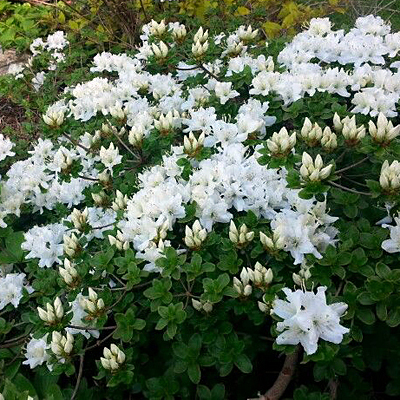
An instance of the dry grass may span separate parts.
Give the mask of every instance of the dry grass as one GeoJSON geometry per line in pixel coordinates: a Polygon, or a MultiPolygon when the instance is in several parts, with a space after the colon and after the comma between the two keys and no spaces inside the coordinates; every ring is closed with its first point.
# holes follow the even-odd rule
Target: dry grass
{"type": "Polygon", "coordinates": [[[398,27],[395,29],[400,29],[400,0],[348,0],[349,7],[349,11],[354,18],[371,14],[375,15],[379,15],[383,17],[386,21],[391,21],[393,26],[394,25],[398,27]]]}

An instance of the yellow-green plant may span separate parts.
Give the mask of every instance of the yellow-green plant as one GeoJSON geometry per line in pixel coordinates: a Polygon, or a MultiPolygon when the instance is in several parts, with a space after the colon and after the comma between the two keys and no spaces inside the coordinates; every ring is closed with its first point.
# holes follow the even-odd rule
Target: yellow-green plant
{"type": "Polygon", "coordinates": [[[222,1],[208,0],[192,0],[170,1],[163,2],[151,0],[78,0],[73,3],[61,0],[52,8],[55,15],[54,19],[64,26],[64,30],[78,34],[90,43],[113,45],[117,44],[125,48],[133,48],[138,40],[141,26],[152,19],[172,21],[179,15],[180,20],[193,29],[200,23],[210,30],[214,30],[217,22],[219,28],[229,29],[240,24],[246,23],[262,29],[267,38],[283,35],[293,35],[306,23],[312,18],[325,16],[337,12],[344,13],[348,0],[318,0],[312,4],[307,0],[288,1],[266,0],[226,0],[222,1]]]}

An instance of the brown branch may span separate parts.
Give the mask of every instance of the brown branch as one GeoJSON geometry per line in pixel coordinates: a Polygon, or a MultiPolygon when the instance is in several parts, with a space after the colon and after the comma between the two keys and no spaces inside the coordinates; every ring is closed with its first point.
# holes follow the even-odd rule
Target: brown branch
{"type": "Polygon", "coordinates": [[[97,178],[88,177],[78,174],[77,176],[82,179],[91,181],[95,181],[96,182],[100,180],[97,178]]]}
{"type": "Polygon", "coordinates": [[[97,340],[95,344],[91,346],[84,348],[84,350],[85,352],[95,348],[99,346],[104,342],[110,338],[111,337],[112,337],[116,330],[116,329],[109,334],[107,336],[100,340],[97,340]]]}
{"type": "Polygon", "coordinates": [[[93,230],[100,229],[102,229],[113,226],[115,223],[116,222],[108,224],[102,226],[92,227],[93,230]]]}
{"type": "Polygon", "coordinates": [[[24,335],[24,337],[20,338],[19,339],[19,340],[12,341],[7,343],[3,344],[0,345],[0,348],[10,348],[23,344],[26,340],[26,339],[29,334],[28,335],[24,335]]]}
{"type": "Polygon", "coordinates": [[[333,181],[329,181],[327,182],[334,186],[343,190],[349,192],[356,194],[370,196],[372,196],[372,193],[365,192],[361,192],[354,189],[348,188],[337,183],[333,181]]]}
{"type": "Polygon", "coordinates": [[[147,14],[142,0],[140,0],[141,9],[142,9],[145,19],[146,23],[147,21],[148,23],[149,19],[147,14]]]}
{"type": "Polygon", "coordinates": [[[113,330],[117,327],[115,326],[97,327],[84,326],[72,325],[67,325],[66,328],[89,331],[94,330],[113,330]]]}
{"type": "Polygon", "coordinates": [[[62,135],[67,138],[70,142],[76,146],[78,146],[85,150],[85,151],[90,152],[91,150],[78,142],[75,140],[68,134],[64,132],[63,131],[62,135]]]}
{"type": "Polygon", "coordinates": [[[336,171],[334,172],[337,174],[338,174],[353,168],[361,164],[370,158],[368,157],[370,156],[366,156],[366,157],[359,161],[355,163],[343,168],[336,171]]]}
{"type": "Polygon", "coordinates": [[[286,355],[285,361],[279,374],[276,380],[271,388],[267,391],[265,395],[262,395],[256,399],[248,399],[251,400],[277,400],[281,398],[290,382],[293,376],[296,366],[298,358],[300,352],[300,348],[301,347],[297,346],[294,353],[286,355]]]}
{"type": "Polygon", "coordinates": [[[199,66],[202,70],[216,80],[219,81],[219,79],[215,74],[210,71],[201,63],[200,62],[199,66]]]}
{"type": "Polygon", "coordinates": [[[337,396],[337,392],[339,383],[336,379],[330,379],[328,384],[330,395],[330,400],[336,400],[337,396]]]}
{"type": "Polygon", "coordinates": [[[84,355],[83,353],[81,356],[80,354],[80,359],[79,370],[77,379],[75,387],[73,392],[71,396],[71,400],[74,400],[76,397],[79,388],[83,373],[84,355]]]}
{"type": "Polygon", "coordinates": [[[122,146],[137,160],[139,159],[138,155],[133,152],[121,139],[113,130],[113,134],[117,139],[122,146]]]}

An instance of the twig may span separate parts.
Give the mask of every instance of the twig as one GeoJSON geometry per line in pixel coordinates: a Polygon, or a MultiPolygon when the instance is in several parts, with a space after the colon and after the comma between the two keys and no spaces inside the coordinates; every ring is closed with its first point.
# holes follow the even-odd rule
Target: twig
{"type": "Polygon", "coordinates": [[[203,64],[199,64],[199,67],[205,72],[212,77],[218,81],[219,81],[219,78],[205,67],[204,66],[203,64]]]}
{"type": "Polygon", "coordinates": [[[68,325],[65,327],[69,328],[81,330],[112,330],[116,328],[116,326],[97,327],[92,327],[73,325],[68,325]]]}
{"type": "Polygon", "coordinates": [[[114,135],[120,143],[130,154],[134,156],[134,159],[135,157],[137,161],[139,159],[138,155],[133,152],[120,138],[114,131],[113,133],[114,135]]]}
{"type": "Polygon", "coordinates": [[[0,348],[11,348],[22,344],[26,341],[26,337],[29,335],[25,335],[25,336],[21,338],[18,340],[10,342],[0,345],[0,348]]]}
{"type": "Polygon", "coordinates": [[[96,182],[100,180],[98,178],[94,178],[88,177],[78,174],[77,176],[82,179],[92,181],[96,181],[96,182]]]}
{"type": "Polygon", "coordinates": [[[75,145],[80,147],[85,150],[85,151],[90,152],[90,149],[81,144],[75,140],[69,135],[67,133],[63,132],[62,135],[66,137],[69,141],[75,145]]]}
{"type": "Polygon", "coordinates": [[[103,229],[114,225],[114,223],[109,223],[111,224],[108,224],[101,226],[91,228],[94,230],[97,229],[103,229]]]}
{"type": "Polygon", "coordinates": [[[341,281],[335,293],[335,297],[338,296],[343,288],[344,284],[344,281],[341,281]]]}
{"type": "Polygon", "coordinates": [[[115,274],[111,274],[111,275],[121,286],[125,286],[125,283],[118,278],[115,274]]]}
{"type": "Polygon", "coordinates": [[[107,310],[110,310],[120,302],[124,297],[127,291],[127,289],[126,287],[124,291],[121,295],[111,306],[107,307],[107,310]]]}
{"type": "Polygon", "coordinates": [[[369,196],[372,196],[372,193],[365,192],[361,192],[350,188],[348,188],[337,183],[333,181],[329,181],[327,182],[334,186],[346,191],[357,194],[369,196]]]}
{"type": "Polygon", "coordinates": [[[336,400],[337,396],[338,385],[339,385],[338,381],[335,379],[330,379],[328,385],[330,393],[330,400],[336,400]]]}
{"type": "Polygon", "coordinates": [[[141,8],[145,17],[145,21],[147,22],[149,21],[147,13],[146,13],[144,5],[142,0],[140,0],[140,2],[141,8]]]}
{"type": "Polygon", "coordinates": [[[300,350],[300,346],[297,346],[294,353],[287,355],[281,370],[276,380],[271,388],[267,392],[265,395],[262,395],[256,399],[248,399],[251,400],[277,400],[281,398],[290,382],[293,376],[296,366],[300,350]]]}
{"type": "Polygon", "coordinates": [[[348,181],[352,183],[356,184],[360,186],[367,187],[368,189],[368,185],[358,182],[357,181],[350,178],[344,175],[342,175],[341,178],[343,178],[348,181]]]}
{"type": "Polygon", "coordinates": [[[342,172],[346,171],[359,165],[365,161],[369,159],[369,155],[361,160],[353,164],[336,171],[334,172],[337,174],[341,173],[342,172]]]}
{"type": "Polygon", "coordinates": [[[79,388],[83,373],[84,358],[84,354],[83,353],[80,357],[79,370],[77,379],[76,383],[75,388],[71,396],[71,400],[74,400],[76,396],[79,389],[79,388]]]}
{"type": "Polygon", "coordinates": [[[115,330],[102,339],[97,341],[94,345],[87,347],[84,350],[85,352],[93,349],[99,346],[104,342],[107,340],[114,334],[115,330]]]}
{"type": "Polygon", "coordinates": [[[11,339],[4,341],[4,343],[8,343],[18,341],[21,339],[25,338],[25,337],[29,336],[29,335],[31,331],[31,330],[27,333],[25,333],[12,339],[11,339]]]}

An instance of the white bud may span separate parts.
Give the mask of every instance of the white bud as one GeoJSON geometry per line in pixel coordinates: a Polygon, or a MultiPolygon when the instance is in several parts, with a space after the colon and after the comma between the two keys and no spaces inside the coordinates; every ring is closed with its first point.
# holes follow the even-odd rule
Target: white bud
{"type": "Polygon", "coordinates": [[[208,313],[212,312],[213,308],[213,304],[212,303],[207,301],[203,305],[203,310],[207,313],[208,313]]]}
{"type": "Polygon", "coordinates": [[[261,312],[266,313],[270,310],[269,309],[267,305],[265,303],[258,301],[258,306],[261,312]]]}
{"type": "Polygon", "coordinates": [[[197,311],[201,311],[202,310],[202,306],[201,302],[197,300],[192,298],[192,302],[193,308],[197,310],[197,311]]]}
{"type": "Polygon", "coordinates": [[[250,285],[246,285],[244,288],[243,294],[247,297],[251,295],[252,291],[252,287],[250,285]]]}

